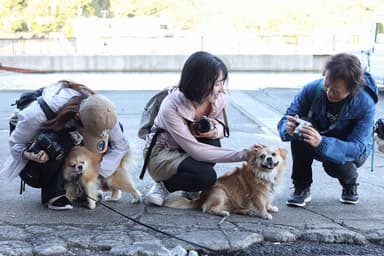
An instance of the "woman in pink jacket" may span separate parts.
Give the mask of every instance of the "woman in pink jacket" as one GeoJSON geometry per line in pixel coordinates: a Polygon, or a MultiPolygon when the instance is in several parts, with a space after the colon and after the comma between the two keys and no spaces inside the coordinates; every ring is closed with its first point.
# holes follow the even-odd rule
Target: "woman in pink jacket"
{"type": "MultiPolygon", "coordinates": [[[[189,57],[183,67],[178,87],[171,90],[169,94],[163,101],[150,134],[146,137],[145,155],[155,132],[159,129],[164,130],[159,135],[151,152],[151,156],[148,163],[148,170],[155,183],[147,194],[145,199],[146,203],[162,206],[166,197],[169,193],[177,191],[194,192],[205,190],[216,182],[217,177],[214,167],[215,163],[235,162],[247,160],[248,156],[246,149],[238,150],[220,147],[220,139],[224,137],[226,129],[224,122],[224,109],[228,100],[224,88],[228,73],[227,68],[221,59],[209,53],[201,51],[193,54],[189,57]]],[[[255,145],[253,150],[258,150],[261,146],[255,145]]]]}

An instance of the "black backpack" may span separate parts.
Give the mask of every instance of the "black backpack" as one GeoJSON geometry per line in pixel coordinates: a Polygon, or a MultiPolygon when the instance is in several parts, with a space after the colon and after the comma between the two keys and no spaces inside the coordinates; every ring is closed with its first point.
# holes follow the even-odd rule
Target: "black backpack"
{"type": "Polygon", "coordinates": [[[158,92],[150,98],[146,104],[142,113],[138,132],[138,137],[145,140],[146,139],[146,135],[149,134],[159,110],[161,104],[164,99],[168,94],[169,92],[169,88],[165,88],[158,92]]]}
{"type": "MultiPolygon", "coordinates": [[[[48,120],[55,117],[55,113],[50,109],[48,105],[41,96],[44,89],[44,87],[33,91],[28,91],[21,94],[20,97],[10,106],[16,106],[16,109],[14,113],[11,117],[9,121],[10,135],[15,128],[18,120],[18,112],[24,109],[30,105],[33,101],[37,100],[41,108],[45,114],[48,120]]],[[[19,175],[21,179],[20,194],[24,191],[25,187],[25,183],[32,187],[37,188],[41,188],[41,172],[39,168],[38,164],[29,160],[26,166],[19,175]]]]}
{"type": "Polygon", "coordinates": [[[55,114],[41,96],[44,89],[44,87],[43,87],[33,91],[28,91],[21,94],[20,97],[10,106],[16,106],[16,110],[15,111],[11,116],[9,121],[9,125],[10,133],[15,129],[18,119],[18,112],[24,109],[28,106],[34,101],[37,100],[37,101],[45,114],[48,120],[54,118],[55,114]]]}

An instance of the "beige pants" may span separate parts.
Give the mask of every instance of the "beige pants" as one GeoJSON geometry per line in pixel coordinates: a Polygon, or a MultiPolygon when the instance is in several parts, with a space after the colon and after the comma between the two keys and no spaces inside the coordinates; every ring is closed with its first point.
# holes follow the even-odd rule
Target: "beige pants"
{"type": "MultiPolygon", "coordinates": [[[[167,180],[177,173],[178,167],[182,161],[188,157],[187,153],[183,153],[176,150],[170,150],[166,149],[163,145],[155,145],[152,150],[151,156],[147,167],[150,174],[154,181],[158,182],[159,181],[163,181],[167,180]]],[[[147,152],[147,148],[144,148],[143,152],[145,157],[147,152]]]]}

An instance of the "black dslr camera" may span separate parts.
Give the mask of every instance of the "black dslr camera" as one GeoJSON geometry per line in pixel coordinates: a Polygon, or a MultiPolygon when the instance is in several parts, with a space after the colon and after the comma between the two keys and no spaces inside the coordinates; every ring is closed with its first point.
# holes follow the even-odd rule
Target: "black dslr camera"
{"type": "Polygon", "coordinates": [[[203,116],[197,121],[196,126],[197,130],[201,133],[203,133],[207,132],[211,130],[211,123],[207,117],[205,116],[203,116]]]}
{"type": "Polygon", "coordinates": [[[293,136],[298,140],[304,140],[303,135],[300,130],[301,130],[301,128],[305,126],[309,126],[312,127],[312,123],[308,121],[298,118],[296,120],[296,128],[294,129],[293,136]]]}
{"type": "Polygon", "coordinates": [[[31,145],[29,149],[29,151],[34,152],[32,153],[37,153],[41,150],[44,150],[48,155],[50,159],[61,160],[64,156],[64,149],[55,141],[57,136],[51,133],[42,133],[38,135],[38,136],[31,145]]]}

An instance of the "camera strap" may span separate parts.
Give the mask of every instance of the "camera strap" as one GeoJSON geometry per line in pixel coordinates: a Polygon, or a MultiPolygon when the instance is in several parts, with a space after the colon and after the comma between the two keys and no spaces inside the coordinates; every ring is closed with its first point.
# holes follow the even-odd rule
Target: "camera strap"
{"type": "Polygon", "coordinates": [[[230,133],[229,128],[227,116],[225,107],[224,109],[223,107],[223,112],[224,124],[219,120],[215,119],[222,125],[223,125],[224,129],[224,137],[229,137],[230,133]]]}
{"type": "Polygon", "coordinates": [[[322,89],[323,87],[324,80],[322,79],[318,84],[317,86],[315,95],[311,103],[310,110],[309,108],[308,116],[309,120],[311,120],[313,115],[313,108],[315,104],[315,103],[319,97],[322,89]]]}

